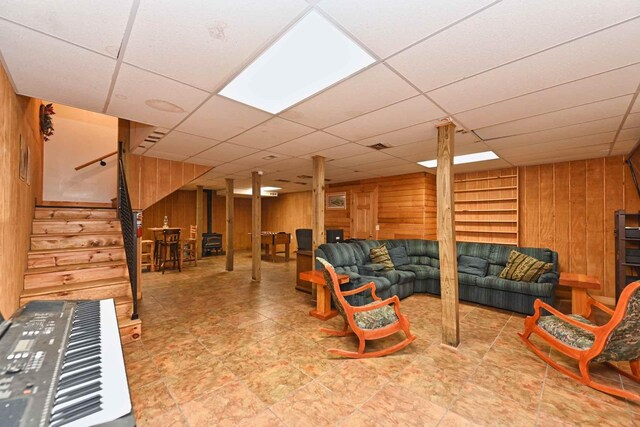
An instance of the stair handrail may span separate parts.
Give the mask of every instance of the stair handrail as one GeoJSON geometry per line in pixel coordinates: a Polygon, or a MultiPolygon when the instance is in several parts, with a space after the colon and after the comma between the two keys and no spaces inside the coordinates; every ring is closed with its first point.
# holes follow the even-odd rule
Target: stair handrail
{"type": "Polygon", "coordinates": [[[137,239],[136,220],[132,208],[126,178],[123,157],[123,144],[120,140],[118,143],[118,204],[117,208],[118,214],[121,224],[128,270],[131,287],[133,308],[131,319],[133,320],[138,319],[138,310],[137,291],[138,287],[137,278],[137,239]]]}
{"type": "Polygon", "coordinates": [[[103,160],[108,158],[119,153],[118,151],[113,151],[102,156],[85,163],[82,164],[76,167],[75,168],[76,171],[80,170],[93,164],[99,162],[103,161],[103,160]]]}

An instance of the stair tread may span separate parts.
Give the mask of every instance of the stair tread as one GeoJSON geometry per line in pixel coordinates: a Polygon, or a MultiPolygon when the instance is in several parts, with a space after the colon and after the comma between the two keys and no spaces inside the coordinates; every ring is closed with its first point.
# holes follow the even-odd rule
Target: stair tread
{"type": "Polygon", "coordinates": [[[102,231],[80,232],[76,232],[54,233],[32,233],[30,237],[56,237],[75,236],[84,237],[88,236],[103,235],[121,235],[123,231],[117,230],[110,230],[108,231],[102,231]]]}
{"type": "Polygon", "coordinates": [[[36,205],[35,208],[37,209],[41,209],[72,210],[95,210],[93,209],[100,210],[116,210],[118,209],[113,207],[99,206],[70,206],[48,205],[36,205]]]}
{"type": "Polygon", "coordinates": [[[50,218],[33,218],[32,222],[92,222],[107,222],[120,221],[120,218],[85,218],[63,217],[52,217],[50,218]]]}
{"type": "Polygon", "coordinates": [[[21,295],[21,298],[56,293],[63,291],[73,291],[75,290],[93,288],[124,283],[129,283],[129,278],[122,276],[123,277],[118,277],[73,283],[32,289],[24,289],[21,295]]]}
{"type": "Polygon", "coordinates": [[[119,296],[121,297],[117,297],[113,298],[114,300],[115,305],[125,304],[128,303],[132,303],[132,298],[128,296],[119,296]]]}
{"type": "Polygon", "coordinates": [[[129,317],[127,316],[119,316],[117,319],[119,327],[120,328],[128,327],[136,325],[142,323],[140,318],[133,320],[129,317]]]}
{"type": "Polygon", "coordinates": [[[65,271],[75,271],[85,269],[90,269],[123,265],[126,265],[126,260],[117,260],[115,261],[110,261],[90,263],[73,264],[57,266],[48,267],[30,268],[25,271],[25,275],[31,275],[36,274],[56,272],[65,271]]]}
{"type": "Polygon", "coordinates": [[[109,246],[87,247],[82,247],[60,248],[32,250],[28,252],[29,255],[52,254],[56,253],[79,252],[94,251],[98,250],[102,251],[107,250],[124,249],[124,245],[107,245],[109,246]]]}

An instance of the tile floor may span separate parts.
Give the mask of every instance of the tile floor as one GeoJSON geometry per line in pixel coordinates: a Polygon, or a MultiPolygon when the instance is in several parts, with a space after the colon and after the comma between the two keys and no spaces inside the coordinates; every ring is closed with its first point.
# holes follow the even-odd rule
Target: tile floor
{"type": "MultiPolygon", "coordinates": [[[[426,295],[414,295],[402,301],[402,311],[408,316],[418,339],[402,352],[379,359],[347,360],[334,357],[325,350],[332,347],[355,348],[357,342],[350,338],[327,337],[317,329],[324,325],[340,326],[339,318],[325,323],[307,315],[312,306],[309,295],[294,290],[295,262],[262,263],[262,283],[251,283],[251,260],[247,253],[237,254],[235,272],[224,272],[224,257],[211,257],[181,272],[143,273],[143,299],[139,310],[144,323],[142,340],[124,347],[131,392],[139,426],[394,426],[398,425],[433,426],[495,425],[524,426],[596,425],[601,426],[640,425],[640,405],[617,399],[580,385],[547,367],[521,343],[515,333],[523,328],[523,316],[466,303],[461,304],[461,345],[456,353],[440,346],[440,299],[426,295]]],[[[605,367],[597,371],[600,380],[639,389],[605,367]]],[[[572,362],[552,353],[554,357],[569,366],[572,362]]],[[[380,347],[381,342],[373,342],[370,348],[380,347]]]]}

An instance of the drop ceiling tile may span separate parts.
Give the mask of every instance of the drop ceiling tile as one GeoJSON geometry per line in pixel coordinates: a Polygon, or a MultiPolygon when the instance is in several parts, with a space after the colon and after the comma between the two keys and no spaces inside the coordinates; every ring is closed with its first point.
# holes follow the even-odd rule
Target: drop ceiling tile
{"type": "Polygon", "coordinates": [[[550,129],[542,131],[485,141],[488,146],[495,150],[502,147],[527,145],[591,135],[605,132],[616,131],[619,127],[623,116],[620,116],[574,125],[550,129]]]}
{"type": "Polygon", "coordinates": [[[540,0],[533,2],[522,0],[501,2],[389,59],[389,63],[425,92],[550,47],[640,14],[640,4],[632,0],[615,0],[611,2],[592,0],[581,2],[579,13],[572,2],[552,0],[540,0]]]}
{"type": "Polygon", "coordinates": [[[601,100],[634,93],[637,88],[640,74],[640,64],[638,64],[562,85],[464,112],[455,114],[455,119],[471,129],[477,129],[501,123],[580,105],[601,100]]]}
{"type": "Polygon", "coordinates": [[[415,162],[437,157],[437,139],[432,139],[424,141],[420,141],[403,145],[385,150],[387,154],[403,159],[415,162]]]}
{"type": "Polygon", "coordinates": [[[277,117],[275,117],[231,139],[230,142],[241,145],[258,149],[267,149],[310,133],[314,131],[314,129],[277,117]]]}
{"type": "Polygon", "coordinates": [[[591,147],[606,144],[610,144],[614,140],[616,131],[567,139],[563,140],[532,144],[525,146],[510,147],[506,146],[496,151],[499,156],[508,158],[511,156],[517,157],[535,155],[545,155],[552,158],[556,155],[568,150],[582,151],[587,150],[591,147]]]}
{"type": "Polygon", "coordinates": [[[182,154],[173,153],[160,151],[155,149],[155,147],[153,147],[146,151],[144,155],[146,157],[151,157],[169,160],[182,161],[186,160],[189,156],[182,154]]]}
{"type": "Polygon", "coordinates": [[[614,145],[611,155],[621,154],[627,154],[636,146],[638,142],[638,138],[630,140],[617,141],[614,145]]]}
{"type": "Polygon", "coordinates": [[[309,175],[312,170],[312,160],[308,159],[296,158],[288,158],[284,160],[275,161],[271,166],[279,171],[289,171],[302,173],[309,175]]]}
{"type": "Polygon", "coordinates": [[[269,1],[239,0],[209,0],[190,2],[163,1],[159,2],[141,2],[124,57],[125,61],[208,91],[220,90],[223,84],[244,67],[308,6],[303,0],[275,0],[269,1]]]}
{"type": "Polygon", "coordinates": [[[18,93],[92,111],[101,112],[108,94],[111,78],[116,64],[115,60],[86,50],[55,39],[6,21],[0,20],[0,51],[18,93]]]}
{"type": "Polygon", "coordinates": [[[387,160],[393,160],[393,157],[381,151],[375,151],[369,148],[369,152],[360,155],[336,159],[332,162],[332,166],[347,168],[357,168],[362,165],[369,163],[380,162],[387,160]]]}
{"type": "Polygon", "coordinates": [[[364,115],[325,129],[325,131],[348,140],[355,141],[407,127],[430,120],[446,116],[444,112],[429,100],[422,96],[418,96],[364,115]]]}
{"type": "Polygon", "coordinates": [[[188,163],[198,164],[199,165],[212,166],[216,167],[222,164],[220,161],[212,159],[207,159],[199,157],[195,156],[197,157],[191,157],[187,159],[188,163]]]}
{"type": "Polygon", "coordinates": [[[162,151],[168,153],[183,154],[187,156],[193,156],[216,145],[220,144],[220,141],[204,138],[197,136],[180,132],[173,131],[154,144],[153,149],[154,150],[162,151]]]}
{"type": "Polygon", "coordinates": [[[166,78],[123,64],[119,72],[115,86],[108,106],[107,113],[116,116],[144,123],[171,128],[181,121],[207,97],[207,93],[166,78]]]}
{"type": "Polygon", "coordinates": [[[583,160],[587,159],[605,157],[609,151],[609,146],[606,144],[594,146],[587,150],[571,150],[556,154],[558,155],[552,157],[548,156],[527,156],[519,158],[509,158],[508,160],[513,164],[517,166],[536,165],[562,162],[566,161],[583,160]]]}
{"type": "Polygon", "coordinates": [[[623,114],[629,106],[631,96],[629,95],[580,106],[505,123],[476,130],[476,132],[482,139],[488,139],[534,132],[542,130],[549,129],[587,122],[604,118],[614,117],[623,114]]]}
{"type": "Polygon", "coordinates": [[[197,157],[212,160],[217,160],[223,162],[229,162],[255,153],[259,150],[227,143],[221,143],[203,152],[199,153],[197,157]]]}
{"type": "Polygon", "coordinates": [[[419,94],[416,90],[383,64],[379,64],[356,75],[296,106],[282,113],[281,116],[302,124],[318,128],[323,128],[358,116],[419,94]]]}
{"type": "Polygon", "coordinates": [[[279,145],[270,148],[271,152],[287,154],[293,156],[298,156],[333,147],[345,144],[348,141],[321,131],[317,131],[279,145]]]}
{"type": "Polygon", "coordinates": [[[433,91],[428,94],[448,111],[465,111],[524,94],[582,78],[635,63],[640,61],[640,44],[630,41],[640,39],[640,21],[637,19],[520,60],[433,91]]]}
{"type": "Polygon", "coordinates": [[[623,125],[623,129],[636,128],[640,127],[640,112],[637,113],[629,114],[626,119],[623,125]]]}
{"type": "Polygon", "coordinates": [[[640,112],[640,95],[636,100],[631,110],[632,113],[639,112],[640,112]]]}
{"type": "Polygon", "coordinates": [[[0,17],[13,21],[20,24],[115,58],[120,48],[131,9],[132,0],[122,0],[115,2],[92,0],[93,1],[79,0],[51,1],[44,2],[36,0],[20,1],[0,0],[0,17]]]}
{"type": "Polygon", "coordinates": [[[141,155],[145,152],[146,152],[148,147],[138,146],[131,151],[132,154],[137,155],[141,155]]]}
{"type": "MultiPolygon", "coordinates": [[[[481,162],[462,164],[453,166],[453,173],[460,173],[475,172],[480,171],[501,169],[513,167],[511,163],[504,159],[495,159],[481,162]]],[[[434,171],[435,174],[435,169],[431,169],[434,171]]]]}
{"type": "Polygon", "coordinates": [[[260,151],[249,155],[235,160],[236,163],[244,164],[250,167],[265,167],[273,171],[275,167],[273,165],[289,158],[289,156],[268,151],[260,151]]]}
{"type": "Polygon", "coordinates": [[[355,142],[366,147],[374,144],[381,143],[394,147],[435,138],[437,137],[437,129],[434,122],[431,121],[408,127],[357,141],[355,142]]]}
{"type": "Polygon", "coordinates": [[[376,167],[375,171],[377,175],[382,176],[391,176],[407,174],[423,172],[428,172],[425,168],[413,162],[405,161],[405,163],[401,165],[382,167],[376,167]]]}
{"type": "Polygon", "coordinates": [[[216,95],[207,101],[182,123],[176,128],[178,130],[192,134],[224,141],[272,117],[270,114],[253,108],[229,99],[216,95]]]}
{"type": "MultiPolygon", "coordinates": [[[[342,145],[330,148],[315,151],[311,153],[304,155],[300,156],[300,157],[309,159],[316,155],[325,157],[328,160],[339,159],[352,156],[369,153],[370,149],[354,143],[348,143],[342,145]]],[[[329,165],[327,162],[327,169],[329,165]]]]}
{"type": "Polygon", "coordinates": [[[320,7],[375,53],[382,57],[386,57],[415,42],[436,32],[488,4],[492,0],[456,0],[452,1],[442,0],[413,0],[398,2],[376,2],[374,7],[369,0],[324,0],[319,3],[320,7]]]}
{"type": "Polygon", "coordinates": [[[622,129],[619,134],[617,140],[617,142],[632,140],[637,141],[640,137],[640,127],[635,128],[623,129],[622,129]]]}

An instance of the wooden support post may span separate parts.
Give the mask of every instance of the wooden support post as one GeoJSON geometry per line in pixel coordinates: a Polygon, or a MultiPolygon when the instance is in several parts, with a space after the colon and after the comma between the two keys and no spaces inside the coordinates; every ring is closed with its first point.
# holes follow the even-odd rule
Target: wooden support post
{"type": "Polygon", "coordinates": [[[437,234],[439,246],[440,274],[442,314],[442,343],[456,348],[459,344],[459,308],[456,239],[454,226],[455,216],[454,210],[453,177],[453,167],[455,124],[449,121],[437,125],[438,131],[437,184],[437,234]]]}
{"type": "MultiPolygon", "coordinates": [[[[325,158],[321,156],[313,156],[313,177],[312,200],[312,249],[315,254],[315,249],[320,245],[326,242],[325,231],[325,158]]],[[[315,257],[311,265],[315,267],[315,257]]]]}
{"type": "Polygon", "coordinates": [[[205,226],[205,222],[203,217],[204,209],[204,195],[203,186],[199,185],[196,188],[196,220],[195,224],[197,228],[196,245],[196,259],[202,259],[202,240],[203,230],[205,226]]]}
{"type": "Polygon", "coordinates": [[[234,265],[234,180],[227,178],[226,180],[226,228],[225,232],[226,246],[226,271],[233,271],[234,265]]]}
{"type": "Polygon", "coordinates": [[[252,174],[252,280],[257,281],[261,281],[261,178],[262,172],[254,171],[252,174]]]}

